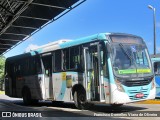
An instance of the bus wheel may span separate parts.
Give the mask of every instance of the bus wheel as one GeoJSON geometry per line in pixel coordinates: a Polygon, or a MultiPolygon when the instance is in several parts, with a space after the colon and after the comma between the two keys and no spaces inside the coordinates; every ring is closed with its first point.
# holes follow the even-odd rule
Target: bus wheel
{"type": "Polygon", "coordinates": [[[74,96],[72,97],[74,97],[74,101],[75,105],[78,109],[85,109],[86,101],[86,97],[84,92],[80,90],[74,92],[74,96]]]}
{"type": "Polygon", "coordinates": [[[52,101],[52,105],[55,106],[60,107],[58,106],[62,106],[64,102],[62,101],[52,101]]]}
{"type": "Polygon", "coordinates": [[[39,100],[36,99],[32,99],[31,103],[35,105],[36,104],[38,104],[39,100]]]}
{"type": "Polygon", "coordinates": [[[25,105],[30,105],[32,101],[31,96],[30,90],[28,89],[24,89],[23,92],[23,101],[25,105]]]}

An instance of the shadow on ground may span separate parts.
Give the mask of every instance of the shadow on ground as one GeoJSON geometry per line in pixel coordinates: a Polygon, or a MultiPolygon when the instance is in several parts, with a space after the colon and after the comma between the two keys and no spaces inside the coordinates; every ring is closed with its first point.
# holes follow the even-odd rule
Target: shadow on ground
{"type": "MultiPolygon", "coordinates": [[[[59,103],[55,102],[54,105],[52,102],[48,101],[40,101],[38,102],[40,103],[29,106],[26,106],[24,105],[22,100],[21,99],[15,100],[8,100],[0,98],[0,105],[2,105],[2,107],[0,106],[1,107],[0,111],[3,111],[5,107],[7,108],[5,111],[9,110],[7,111],[22,112],[38,112],[42,113],[42,116],[45,117],[94,117],[94,113],[118,113],[133,112],[139,110],[143,110],[148,108],[142,107],[137,107],[133,105],[134,106],[129,105],[125,105],[120,107],[115,107],[108,105],[102,105],[104,104],[98,105],[93,105],[90,109],[81,111],[77,109],[73,103],[65,103],[61,102],[59,103]],[[63,110],[64,109],[66,110],[63,110]]],[[[113,119],[113,117],[107,117],[107,119],[113,119]]],[[[115,119],[120,119],[118,118],[117,118],[115,119]]],[[[127,118],[125,119],[127,120],[127,118]]]]}
{"type": "MultiPolygon", "coordinates": [[[[86,110],[94,112],[113,113],[116,113],[129,112],[141,110],[147,109],[149,108],[141,107],[137,107],[136,104],[134,106],[128,105],[127,104],[119,107],[112,106],[104,104],[99,104],[97,105],[93,105],[88,109],[86,110]]],[[[38,109],[39,108],[45,107],[48,110],[52,109],[52,107],[62,108],[66,108],[73,109],[73,111],[76,110],[74,111],[79,110],[75,107],[74,103],[65,103],[61,102],[59,103],[57,102],[53,103],[49,101],[45,102],[40,101],[40,102],[31,106],[25,106],[23,103],[23,101],[18,100],[20,101],[14,101],[12,102],[16,105],[28,107],[33,107],[38,109]]]]}

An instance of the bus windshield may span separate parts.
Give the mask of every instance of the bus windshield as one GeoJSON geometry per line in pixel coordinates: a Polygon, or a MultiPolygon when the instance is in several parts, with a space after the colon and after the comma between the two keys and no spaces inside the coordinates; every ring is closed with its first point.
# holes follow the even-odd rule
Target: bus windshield
{"type": "Polygon", "coordinates": [[[148,53],[147,48],[145,44],[139,44],[131,43],[133,44],[127,43],[119,43],[117,42],[112,44],[112,61],[113,69],[115,76],[120,77],[142,77],[151,76],[152,74],[152,69],[151,64],[148,53]]]}

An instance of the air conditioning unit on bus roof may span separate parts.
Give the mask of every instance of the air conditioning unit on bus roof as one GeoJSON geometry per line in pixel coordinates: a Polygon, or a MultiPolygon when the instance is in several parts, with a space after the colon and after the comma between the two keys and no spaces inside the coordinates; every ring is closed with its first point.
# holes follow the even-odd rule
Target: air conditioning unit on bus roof
{"type": "Polygon", "coordinates": [[[61,39],[63,40],[60,40],[52,42],[49,43],[38,47],[34,49],[31,49],[31,51],[34,51],[40,49],[51,47],[53,47],[63,43],[71,41],[72,40],[65,39],[61,39]]]}

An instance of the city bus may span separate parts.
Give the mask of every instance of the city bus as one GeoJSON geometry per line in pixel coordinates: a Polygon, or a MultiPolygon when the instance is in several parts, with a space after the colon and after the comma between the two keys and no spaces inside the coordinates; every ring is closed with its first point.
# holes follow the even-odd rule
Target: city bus
{"type": "Polygon", "coordinates": [[[38,102],[40,100],[49,100],[53,102],[74,102],[75,106],[80,109],[85,109],[91,104],[109,104],[115,106],[120,106],[124,104],[134,102],[151,99],[155,99],[155,85],[154,74],[148,50],[144,41],[141,37],[129,34],[121,33],[101,33],[82,38],[73,40],[63,40],[50,43],[42,46],[27,53],[7,58],[5,65],[5,94],[11,97],[23,98],[24,103],[27,105],[38,102]]]}
{"type": "Polygon", "coordinates": [[[151,61],[152,61],[155,75],[156,91],[156,98],[160,98],[160,54],[155,54],[157,55],[151,55],[151,61]]]}

